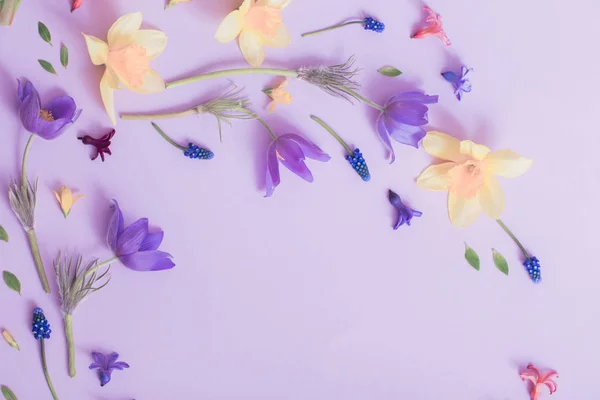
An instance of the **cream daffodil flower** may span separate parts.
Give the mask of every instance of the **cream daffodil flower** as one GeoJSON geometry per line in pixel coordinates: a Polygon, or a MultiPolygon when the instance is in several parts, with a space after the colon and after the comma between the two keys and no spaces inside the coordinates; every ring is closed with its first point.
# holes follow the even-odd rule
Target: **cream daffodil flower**
{"type": "Polygon", "coordinates": [[[156,71],[150,68],[150,61],[160,55],[166,47],[167,37],[163,32],[156,30],[144,30],[140,29],[142,22],[142,15],[139,11],[121,16],[109,30],[107,36],[107,42],[92,36],[83,34],[92,63],[96,65],[105,65],[106,69],[100,83],[101,96],[108,115],[112,123],[116,125],[116,115],[114,105],[114,91],[122,85],[128,89],[140,93],[155,93],[165,90],[164,81],[156,71]]]}
{"type": "Polygon", "coordinates": [[[221,23],[215,35],[216,39],[222,43],[228,43],[239,36],[239,46],[246,61],[251,65],[257,67],[263,63],[265,55],[264,46],[279,48],[286,48],[290,42],[290,33],[282,21],[280,13],[288,4],[290,0],[244,0],[240,8],[230,13],[221,23]]]}
{"type": "Polygon", "coordinates": [[[451,221],[456,226],[465,227],[473,223],[482,211],[491,218],[498,220],[501,216],[505,207],[505,197],[501,187],[495,175],[510,178],[518,177],[523,174],[531,167],[533,160],[525,158],[510,150],[491,151],[487,146],[477,144],[469,140],[461,141],[444,133],[438,132],[428,132],[422,142],[424,150],[431,155],[447,161],[443,163],[428,167],[417,179],[418,186],[425,189],[435,191],[449,191],[448,208],[451,221]]]}
{"type": "Polygon", "coordinates": [[[61,208],[61,210],[65,218],[67,218],[70,212],[73,205],[80,199],[84,197],[84,195],[80,194],[74,197],[73,196],[71,189],[63,185],[59,190],[59,192],[53,191],[58,202],[61,208]]]}

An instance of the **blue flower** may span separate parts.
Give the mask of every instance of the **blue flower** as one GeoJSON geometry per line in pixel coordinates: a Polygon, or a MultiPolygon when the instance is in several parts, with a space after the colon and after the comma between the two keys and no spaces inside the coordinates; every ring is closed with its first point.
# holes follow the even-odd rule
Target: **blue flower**
{"type": "Polygon", "coordinates": [[[49,339],[51,332],[50,325],[46,318],[42,309],[37,307],[33,312],[32,332],[36,340],[43,339],[49,339]]]}
{"type": "Polygon", "coordinates": [[[118,353],[114,352],[107,356],[93,351],[92,356],[95,362],[91,363],[89,367],[90,370],[97,369],[99,370],[99,377],[101,386],[104,386],[111,381],[111,375],[113,370],[122,370],[131,367],[126,363],[121,361],[117,362],[119,355],[118,353]]]}
{"type": "Polygon", "coordinates": [[[382,23],[376,20],[371,17],[368,17],[364,19],[364,29],[367,30],[373,31],[378,33],[382,33],[385,29],[385,24],[382,23]]]}
{"type": "Polygon", "coordinates": [[[405,223],[409,226],[411,225],[411,221],[413,217],[422,217],[422,212],[412,209],[403,204],[401,200],[400,196],[391,190],[389,190],[388,197],[390,202],[398,211],[398,218],[396,223],[393,229],[396,230],[405,223]]]}
{"type": "Polygon", "coordinates": [[[541,281],[541,272],[540,270],[541,266],[539,260],[535,257],[530,257],[532,258],[527,258],[523,264],[525,267],[531,279],[534,283],[540,283],[541,281]]]}
{"type": "Polygon", "coordinates": [[[467,77],[467,74],[473,70],[466,67],[467,66],[462,66],[460,76],[455,73],[451,71],[446,72],[442,73],[444,79],[452,84],[455,90],[454,93],[459,101],[460,101],[462,97],[462,93],[466,93],[471,92],[472,86],[470,81],[467,77]]]}
{"type": "Polygon", "coordinates": [[[184,155],[192,159],[200,159],[209,160],[214,158],[214,153],[211,151],[200,147],[192,143],[189,143],[187,149],[184,150],[184,155]]]}
{"type": "Polygon", "coordinates": [[[362,154],[358,148],[356,148],[352,155],[348,155],[345,157],[352,167],[365,182],[370,181],[371,177],[368,167],[364,159],[362,154]]]}

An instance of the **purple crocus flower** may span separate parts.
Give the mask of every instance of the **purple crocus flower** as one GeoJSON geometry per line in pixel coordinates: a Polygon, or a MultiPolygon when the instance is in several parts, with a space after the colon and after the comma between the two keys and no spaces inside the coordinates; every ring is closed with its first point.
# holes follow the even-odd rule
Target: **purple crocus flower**
{"type": "Polygon", "coordinates": [[[396,223],[393,229],[396,230],[405,223],[409,226],[411,225],[411,221],[413,217],[422,217],[422,212],[412,209],[403,204],[401,200],[400,196],[391,190],[389,190],[388,197],[391,204],[397,209],[398,213],[398,218],[396,223]]]}
{"type": "Polygon", "coordinates": [[[466,66],[462,66],[461,70],[461,74],[459,75],[451,71],[445,72],[441,74],[445,80],[451,83],[455,89],[454,93],[458,100],[460,101],[462,97],[462,93],[466,93],[471,92],[472,88],[471,82],[467,76],[472,69],[467,68],[466,66]]]}
{"type": "Polygon", "coordinates": [[[92,354],[94,361],[91,365],[90,363],[89,369],[92,370],[96,369],[100,371],[98,373],[99,377],[101,386],[105,386],[106,384],[110,382],[113,370],[122,370],[125,368],[130,368],[129,364],[121,361],[117,362],[116,360],[120,357],[118,353],[114,352],[106,356],[100,353],[94,352],[92,354]]]}
{"type": "Polygon", "coordinates": [[[74,100],[68,96],[62,96],[53,100],[44,108],[42,108],[39,94],[31,82],[27,82],[23,88],[22,82],[18,80],[18,99],[20,102],[19,112],[21,121],[26,130],[39,136],[47,140],[52,140],[59,136],[79,118],[82,110],[77,110],[74,100]]]}
{"type": "Polygon", "coordinates": [[[391,162],[395,162],[395,154],[390,141],[390,137],[403,144],[418,148],[419,143],[426,133],[423,127],[428,123],[428,108],[425,104],[433,104],[438,102],[438,96],[432,96],[426,95],[420,92],[405,92],[389,99],[377,121],[377,128],[379,137],[391,154],[391,162]]]}
{"type": "Polygon", "coordinates": [[[142,218],[125,228],[123,215],[117,203],[114,199],[111,208],[113,213],[110,220],[107,235],[107,241],[109,246],[122,264],[131,269],[138,271],[155,271],[169,269],[173,268],[175,265],[171,259],[172,255],[157,250],[163,240],[164,232],[149,233],[148,228],[148,218],[142,218]]]}
{"type": "Polygon", "coordinates": [[[280,182],[279,161],[291,171],[303,179],[309,182],[313,182],[313,175],[304,162],[305,157],[324,162],[328,161],[331,157],[322,151],[318,146],[296,134],[284,134],[272,141],[268,149],[267,156],[266,187],[266,197],[270,197],[280,182]]]}

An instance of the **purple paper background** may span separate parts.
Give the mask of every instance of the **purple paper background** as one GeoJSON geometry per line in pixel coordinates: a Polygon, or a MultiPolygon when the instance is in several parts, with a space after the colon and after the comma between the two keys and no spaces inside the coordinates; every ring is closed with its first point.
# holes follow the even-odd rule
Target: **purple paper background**
{"type": "MultiPolygon", "coordinates": [[[[10,386],[21,400],[50,398],[41,370],[38,345],[29,334],[31,308],[42,306],[55,331],[47,349],[52,378],[61,400],[226,399],[287,400],[376,399],[528,400],[527,386],[518,378],[518,368],[529,362],[560,372],[555,400],[598,399],[599,330],[598,259],[599,186],[598,135],[592,116],[598,112],[597,38],[600,30],[589,17],[600,12],[597,1],[431,1],[430,5],[442,15],[453,46],[446,49],[438,39],[410,40],[413,27],[422,17],[419,3],[411,1],[295,0],[282,14],[294,38],[289,49],[268,49],[266,66],[296,67],[312,63],[338,63],[355,53],[365,94],[381,104],[392,94],[418,88],[440,96],[440,104],[431,107],[429,127],[498,148],[510,148],[536,160],[532,169],[520,179],[502,181],[508,205],[503,219],[542,261],[543,284],[533,286],[520,263],[518,249],[493,221],[483,217],[466,230],[453,227],[447,218],[446,195],[417,189],[413,179],[433,160],[423,151],[395,144],[398,160],[390,167],[373,129],[375,113],[365,106],[333,98],[298,80],[289,84],[295,102],[267,116],[264,89],[279,81],[270,77],[234,78],[235,83],[245,87],[257,110],[279,133],[300,132],[332,155],[330,163],[309,162],[316,181],[309,185],[286,170],[273,198],[263,199],[265,152],[269,137],[257,122],[238,121],[224,129],[224,142],[220,145],[214,118],[205,116],[159,123],[168,134],[187,144],[188,138],[213,150],[217,156],[210,162],[188,160],[162,140],[147,122],[119,122],[108,162],[89,161],[90,150],[75,139],[81,134],[102,135],[110,129],[97,88],[103,69],[90,63],[80,31],[104,38],[110,25],[121,13],[143,11],[145,27],[161,28],[169,37],[168,49],[152,64],[165,79],[216,69],[246,66],[235,43],[219,45],[212,37],[222,18],[238,4],[228,0],[198,0],[164,11],[162,0],[88,0],[72,15],[67,1],[24,0],[12,28],[0,27],[1,186],[17,175],[26,136],[16,116],[16,78],[30,78],[46,100],[66,92],[85,110],[77,124],[56,142],[35,141],[29,163],[30,177],[40,176],[37,229],[48,275],[58,250],[82,252],[86,257],[110,257],[104,241],[110,198],[119,199],[127,224],[144,215],[166,232],[163,249],[173,254],[178,267],[166,272],[140,274],[115,264],[112,283],[81,306],[74,318],[78,374],[74,380],[67,376],[65,343],[55,284],[52,298],[42,292],[22,230],[3,195],[0,201],[0,222],[12,237],[8,244],[0,243],[0,269],[14,271],[24,284],[22,298],[0,284],[0,328],[10,329],[22,347],[19,353],[0,342],[0,383],[10,386]],[[318,115],[364,153],[374,178],[364,184],[346,163],[342,147],[307,116],[318,115]],[[299,34],[365,12],[382,19],[388,28],[382,36],[353,27],[318,37],[301,39],[299,34]],[[115,372],[111,384],[101,389],[95,373],[87,370],[92,350],[119,352],[132,369],[115,372]],[[385,196],[390,187],[425,215],[408,228],[391,229],[395,215],[385,196]],[[472,68],[473,91],[460,104],[439,73],[464,63],[472,68]],[[86,195],[65,221],[51,193],[63,183],[86,195]],[[465,240],[482,256],[482,270],[476,273],[463,258],[465,240]],[[512,270],[508,278],[493,268],[491,247],[505,254],[512,270]],[[36,30],[39,19],[52,31],[54,48],[41,41],[36,30]],[[375,72],[386,65],[398,66],[405,74],[392,80],[375,72]],[[59,65],[59,43],[69,46],[71,63],[66,71],[59,65]],[[38,57],[53,62],[58,78],[40,69],[38,57]]],[[[224,78],[144,97],[124,90],[115,95],[119,112],[176,110],[198,104],[228,87],[224,78]]]]}

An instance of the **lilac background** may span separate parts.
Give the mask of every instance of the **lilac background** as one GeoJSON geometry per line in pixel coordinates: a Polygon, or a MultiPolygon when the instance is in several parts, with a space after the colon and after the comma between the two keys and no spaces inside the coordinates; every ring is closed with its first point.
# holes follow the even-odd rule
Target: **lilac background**
{"type": "MultiPolygon", "coordinates": [[[[419,2],[380,0],[365,2],[357,0],[296,0],[282,13],[294,39],[289,49],[268,49],[266,66],[296,67],[308,63],[337,63],[356,53],[365,94],[380,103],[399,91],[421,89],[441,97],[430,113],[431,128],[500,148],[509,147],[536,160],[533,168],[520,179],[502,181],[509,202],[503,219],[543,262],[543,285],[533,286],[520,264],[518,249],[493,221],[482,217],[469,229],[454,228],[447,218],[445,194],[418,189],[413,180],[432,160],[424,151],[396,145],[398,161],[390,167],[374,131],[374,110],[333,98],[300,81],[289,83],[295,101],[267,117],[267,98],[259,91],[278,82],[270,77],[235,78],[235,84],[245,86],[257,109],[278,132],[300,132],[333,155],[329,163],[310,162],[316,181],[309,185],[285,170],[273,199],[263,199],[265,149],[270,139],[258,123],[241,121],[224,130],[224,143],[220,145],[215,121],[207,116],[162,122],[161,128],[184,143],[190,138],[216,152],[213,162],[190,161],[164,142],[147,122],[118,122],[112,155],[105,163],[89,161],[89,150],[75,138],[80,134],[102,135],[110,129],[97,88],[103,69],[90,63],[80,31],[104,38],[112,22],[123,12],[143,11],[145,27],[157,27],[169,34],[169,47],[153,64],[165,79],[216,69],[245,66],[236,44],[220,45],[212,37],[220,21],[238,2],[226,0],[198,0],[164,11],[162,0],[88,0],[72,15],[67,0],[24,0],[13,27],[0,29],[1,186],[17,175],[26,137],[16,116],[16,78],[29,77],[45,99],[67,92],[85,109],[77,125],[55,142],[35,141],[29,164],[31,177],[39,175],[38,234],[47,272],[58,250],[80,251],[88,257],[109,258],[104,239],[110,198],[119,199],[127,224],[144,215],[166,232],[163,248],[173,254],[178,267],[163,273],[137,273],[115,264],[112,283],[81,306],[74,317],[78,374],[74,380],[67,376],[64,336],[56,297],[43,294],[22,231],[4,196],[0,200],[0,222],[12,237],[8,244],[0,243],[0,268],[16,272],[23,284],[22,298],[0,284],[0,326],[9,329],[20,343],[21,353],[0,342],[0,383],[10,386],[21,399],[45,399],[50,397],[40,368],[38,345],[29,334],[30,312],[35,305],[43,306],[55,332],[48,346],[51,374],[61,400],[226,399],[287,400],[376,399],[528,400],[526,385],[518,378],[518,368],[528,362],[560,372],[555,400],[598,399],[599,348],[597,236],[600,166],[596,150],[600,144],[592,116],[598,111],[597,39],[600,29],[589,17],[600,10],[593,0],[430,1],[430,5],[442,14],[453,46],[445,49],[437,39],[411,40],[412,26],[422,18],[419,2]],[[374,179],[366,184],[349,168],[338,143],[307,116],[314,112],[365,153],[374,179]],[[303,40],[299,34],[366,11],[387,23],[383,36],[353,28],[303,40]],[[115,373],[109,386],[101,389],[94,373],[87,370],[91,350],[117,351],[133,368],[115,373]],[[392,231],[394,213],[385,196],[390,187],[425,215],[410,227],[392,231]],[[463,62],[473,69],[473,91],[458,103],[440,73],[463,62]],[[64,220],[51,191],[64,183],[87,195],[64,220]],[[495,247],[507,257],[512,271],[507,278],[493,267],[490,248],[495,247]],[[476,272],[462,259],[466,240],[482,257],[482,271],[476,272]],[[43,20],[52,32],[54,48],[38,38],[36,21],[43,20]],[[386,65],[398,66],[405,74],[395,79],[380,76],[375,70],[386,65]],[[71,62],[67,71],[59,63],[59,43],[69,46],[71,62]],[[60,76],[46,74],[36,62],[39,57],[53,62],[60,76]]],[[[227,80],[215,80],[145,97],[124,91],[115,95],[119,112],[175,110],[194,105],[226,88],[227,80]]]]}

